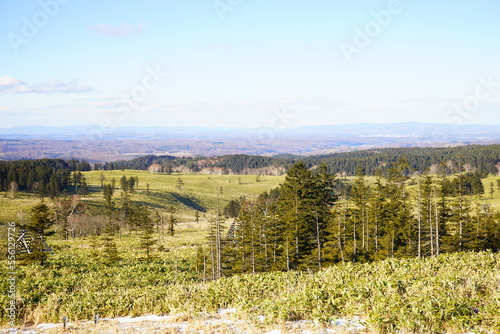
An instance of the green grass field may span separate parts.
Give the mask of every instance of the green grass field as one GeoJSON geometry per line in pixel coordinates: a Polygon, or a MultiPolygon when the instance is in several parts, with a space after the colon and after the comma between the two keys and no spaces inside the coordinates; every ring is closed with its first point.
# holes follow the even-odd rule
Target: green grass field
{"type": "MultiPolygon", "coordinates": [[[[237,199],[241,197],[254,198],[265,191],[278,187],[284,180],[284,176],[260,176],[258,181],[255,175],[232,176],[228,175],[206,175],[174,173],[170,175],[156,173],[152,174],[146,171],[127,170],[123,171],[98,171],[84,172],[88,185],[89,195],[81,199],[93,209],[102,206],[104,202],[101,185],[101,174],[105,179],[104,183],[109,183],[115,178],[116,186],[114,198],[117,205],[121,204],[119,187],[121,178],[124,174],[127,178],[138,176],[139,184],[130,199],[135,202],[141,202],[161,212],[165,213],[170,205],[174,206],[183,220],[194,220],[194,210],[205,212],[210,216],[215,213],[217,201],[217,191],[219,191],[219,204],[221,209],[232,199],[237,199]],[[179,189],[177,185],[180,177],[184,185],[179,189]],[[147,184],[149,184],[149,194],[147,194],[147,184]]],[[[19,221],[19,212],[24,210],[27,215],[30,208],[40,201],[37,195],[19,192],[14,200],[8,192],[0,192],[0,221],[19,221]]]]}
{"type": "MultiPolygon", "coordinates": [[[[284,180],[284,176],[260,176],[259,181],[255,175],[244,175],[240,176],[184,174],[176,173],[169,175],[156,173],[152,174],[146,171],[126,170],[124,171],[93,171],[84,173],[89,184],[95,192],[86,200],[91,201],[102,201],[102,196],[100,192],[100,178],[103,174],[108,184],[114,178],[118,188],[120,179],[124,175],[128,178],[136,175],[139,179],[139,186],[132,197],[132,201],[144,202],[161,210],[167,210],[168,205],[177,205],[182,212],[197,209],[214,210],[216,206],[217,190],[219,190],[220,205],[224,206],[230,199],[237,199],[242,196],[252,198],[263,192],[279,186],[284,180]],[[183,185],[180,190],[177,186],[179,178],[183,181],[183,185]],[[146,195],[146,187],[149,183],[150,195],[146,195]]],[[[114,197],[120,197],[117,191],[114,197]]]]}

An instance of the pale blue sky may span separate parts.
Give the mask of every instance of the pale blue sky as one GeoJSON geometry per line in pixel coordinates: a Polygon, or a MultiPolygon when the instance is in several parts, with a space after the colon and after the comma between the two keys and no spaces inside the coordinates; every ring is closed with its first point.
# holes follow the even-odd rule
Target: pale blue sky
{"type": "Polygon", "coordinates": [[[0,127],[35,125],[170,126],[280,127],[367,122],[418,122],[500,124],[500,2],[496,0],[392,0],[388,1],[292,0],[161,0],[156,1],[96,0],[0,0],[0,127]],[[135,98],[121,98],[135,93],[135,98]]]}

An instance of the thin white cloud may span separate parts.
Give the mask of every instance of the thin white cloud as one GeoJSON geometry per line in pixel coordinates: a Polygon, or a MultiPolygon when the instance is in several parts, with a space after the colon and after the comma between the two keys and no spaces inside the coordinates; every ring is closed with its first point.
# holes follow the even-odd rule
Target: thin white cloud
{"type": "Polygon", "coordinates": [[[136,26],[125,25],[119,26],[113,26],[105,24],[101,24],[89,26],[90,32],[98,35],[102,35],[116,37],[120,38],[127,37],[136,36],[142,33],[145,28],[143,23],[140,23],[136,26]]]}
{"type": "Polygon", "coordinates": [[[16,78],[6,75],[0,77],[0,93],[14,94],[19,93],[80,93],[94,91],[89,85],[79,83],[75,80],[68,82],[62,82],[54,80],[42,83],[32,84],[28,83],[16,78]]]}

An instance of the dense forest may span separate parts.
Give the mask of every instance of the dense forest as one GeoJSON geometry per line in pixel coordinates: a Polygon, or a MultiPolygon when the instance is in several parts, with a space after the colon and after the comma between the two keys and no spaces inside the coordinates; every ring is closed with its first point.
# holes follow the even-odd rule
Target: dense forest
{"type": "Polygon", "coordinates": [[[13,193],[20,191],[27,191],[40,194],[42,197],[47,195],[54,196],[66,190],[71,186],[72,178],[76,178],[77,182],[82,183],[81,174],[72,174],[72,172],[83,171],[87,171],[91,169],[90,164],[86,162],[77,160],[45,159],[39,160],[0,161],[0,191],[9,191],[13,193]]]}
{"type": "Polygon", "coordinates": [[[311,156],[307,157],[288,155],[269,157],[242,155],[231,155],[212,158],[201,157],[187,158],[178,158],[170,156],[146,156],[127,161],[118,161],[95,166],[96,168],[109,170],[118,169],[133,169],[146,170],[153,164],[158,164],[163,172],[182,170],[196,173],[206,169],[206,173],[222,174],[269,173],[283,173],[297,162],[301,161],[309,168],[324,163],[330,173],[355,176],[357,166],[362,166],[369,177],[381,173],[386,176],[391,165],[403,156],[408,162],[410,170],[422,172],[429,170],[433,172],[443,172],[450,175],[463,168],[469,171],[481,171],[487,174],[497,174],[500,161],[500,145],[472,145],[463,147],[443,148],[391,148],[350,152],[319,156],[311,156]]]}

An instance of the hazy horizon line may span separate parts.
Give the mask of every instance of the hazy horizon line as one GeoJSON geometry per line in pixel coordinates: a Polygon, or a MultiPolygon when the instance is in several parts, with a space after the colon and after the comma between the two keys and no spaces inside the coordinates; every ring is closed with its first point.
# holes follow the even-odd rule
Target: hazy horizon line
{"type": "MultiPolygon", "coordinates": [[[[162,126],[160,125],[129,125],[117,126],[103,127],[97,124],[89,125],[80,125],[75,124],[71,125],[57,125],[53,126],[41,125],[28,125],[24,126],[22,125],[7,127],[0,126],[0,128],[5,130],[9,129],[26,128],[56,128],[60,129],[65,128],[79,127],[83,128],[87,127],[109,129],[134,128],[193,128],[216,129],[257,129],[266,128],[266,126],[243,127],[241,126],[213,126],[191,125],[162,126]]],[[[409,121],[402,122],[357,122],[333,124],[318,124],[297,126],[277,127],[272,129],[280,130],[293,129],[311,127],[321,127],[357,125],[394,125],[405,124],[428,125],[451,126],[500,126],[500,123],[495,124],[473,123],[467,123],[459,124],[431,122],[409,121]]]]}

